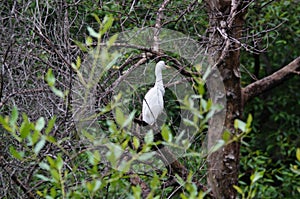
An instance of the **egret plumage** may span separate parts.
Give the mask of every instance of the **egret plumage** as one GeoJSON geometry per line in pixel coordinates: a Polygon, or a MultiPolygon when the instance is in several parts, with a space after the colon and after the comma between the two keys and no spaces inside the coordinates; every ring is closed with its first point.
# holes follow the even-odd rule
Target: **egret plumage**
{"type": "Polygon", "coordinates": [[[153,125],[156,121],[158,117],[162,112],[164,108],[164,103],[163,98],[165,91],[163,83],[162,74],[162,70],[168,68],[164,61],[159,61],[156,65],[155,69],[155,73],[156,79],[154,87],[151,88],[146,94],[143,100],[142,115],[142,120],[151,125],[153,125]]]}

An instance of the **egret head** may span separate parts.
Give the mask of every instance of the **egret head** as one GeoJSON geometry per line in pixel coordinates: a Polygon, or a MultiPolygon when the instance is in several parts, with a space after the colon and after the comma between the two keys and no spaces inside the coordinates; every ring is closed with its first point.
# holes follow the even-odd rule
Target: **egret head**
{"type": "Polygon", "coordinates": [[[156,75],[161,74],[161,71],[167,68],[171,68],[170,67],[166,65],[164,61],[159,61],[156,65],[155,71],[156,75]]]}
{"type": "Polygon", "coordinates": [[[168,67],[166,66],[164,61],[160,61],[156,64],[156,68],[159,68],[161,70],[165,69],[168,67]]]}

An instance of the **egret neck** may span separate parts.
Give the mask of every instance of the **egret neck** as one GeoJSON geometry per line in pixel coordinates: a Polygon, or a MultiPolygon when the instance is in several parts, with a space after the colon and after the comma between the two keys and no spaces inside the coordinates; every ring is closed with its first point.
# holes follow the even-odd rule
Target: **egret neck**
{"type": "Polygon", "coordinates": [[[163,85],[162,72],[162,68],[160,67],[156,67],[155,69],[155,73],[156,79],[154,88],[155,87],[157,87],[160,91],[161,89],[163,96],[165,92],[165,90],[163,85]]]}

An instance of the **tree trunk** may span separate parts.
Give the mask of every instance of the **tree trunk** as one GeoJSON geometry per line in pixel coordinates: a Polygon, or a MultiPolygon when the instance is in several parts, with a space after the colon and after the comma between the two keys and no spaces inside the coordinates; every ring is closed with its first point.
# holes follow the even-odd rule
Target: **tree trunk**
{"type": "MultiPolygon", "coordinates": [[[[211,65],[218,68],[224,83],[227,102],[225,106],[226,116],[223,131],[216,131],[212,128],[209,129],[208,136],[208,147],[213,146],[216,142],[218,140],[222,138],[222,133],[227,129],[233,136],[239,132],[234,127],[234,120],[240,117],[242,110],[242,103],[240,77],[240,72],[239,68],[240,62],[240,44],[235,39],[240,40],[244,22],[242,9],[239,1],[219,0],[211,0],[207,1],[210,29],[209,34],[210,42],[208,51],[211,56],[211,65]]],[[[236,192],[232,185],[237,185],[238,180],[239,152],[240,146],[238,142],[233,142],[233,143],[226,145],[217,151],[209,155],[208,160],[208,183],[215,198],[223,198],[227,199],[232,198],[236,198],[236,192]]],[[[210,122],[212,123],[216,122],[213,118],[210,122]]]]}

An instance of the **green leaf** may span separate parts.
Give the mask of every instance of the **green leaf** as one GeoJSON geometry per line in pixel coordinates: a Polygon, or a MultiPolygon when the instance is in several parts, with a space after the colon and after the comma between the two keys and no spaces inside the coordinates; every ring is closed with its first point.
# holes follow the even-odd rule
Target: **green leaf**
{"type": "Polygon", "coordinates": [[[255,173],[250,176],[251,183],[253,184],[261,178],[263,177],[265,171],[257,172],[256,170],[255,173]]]}
{"type": "Polygon", "coordinates": [[[135,136],[133,138],[133,144],[136,150],[137,149],[138,149],[140,145],[140,143],[139,139],[135,136]]]}
{"type": "Polygon", "coordinates": [[[60,155],[57,156],[59,157],[57,157],[55,165],[58,170],[61,170],[63,166],[63,161],[60,155]]]}
{"type": "Polygon", "coordinates": [[[300,175],[300,168],[299,170],[297,165],[291,165],[290,170],[291,168],[291,171],[298,175],[300,175]]]}
{"type": "Polygon", "coordinates": [[[55,85],[55,78],[52,72],[52,69],[48,69],[47,73],[46,74],[46,80],[49,86],[52,87],[55,85]]]}
{"type": "Polygon", "coordinates": [[[71,67],[77,72],[77,70],[78,70],[76,65],[73,63],[71,63],[71,67]]]}
{"type": "Polygon", "coordinates": [[[99,18],[96,14],[93,13],[91,14],[99,24],[101,24],[101,20],[99,18]]]}
{"type": "Polygon", "coordinates": [[[17,107],[14,106],[12,110],[10,121],[10,122],[11,127],[15,128],[14,127],[17,121],[18,117],[18,112],[17,107]]]}
{"type": "Polygon", "coordinates": [[[90,36],[95,38],[100,39],[100,34],[95,31],[92,27],[87,27],[87,29],[89,33],[90,36]]]}
{"type": "Polygon", "coordinates": [[[123,126],[123,125],[125,121],[125,117],[122,111],[119,107],[116,107],[115,112],[116,121],[119,126],[123,126]]]}
{"type": "Polygon", "coordinates": [[[151,152],[144,153],[138,157],[138,160],[143,161],[145,161],[151,158],[155,155],[155,152],[153,151],[151,152]]]}
{"type": "Polygon", "coordinates": [[[225,145],[225,141],[223,140],[218,140],[216,144],[210,149],[211,154],[212,153],[218,150],[223,146],[225,145]]]}
{"type": "Polygon", "coordinates": [[[207,80],[208,77],[211,72],[211,67],[208,67],[205,72],[202,78],[204,81],[207,80]]]}
{"type": "Polygon", "coordinates": [[[252,127],[251,126],[251,124],[253,120],[253,118],[251,114],[249,114],[247,119],[246,126],[248,128],[252,127]]]}
{"type": "Polygon", "coordinates": [[[102,23],[104,24],[102,28],[101,29],[100,34],[102,35],[107,32],[109,28],[111,28],[112,25],[114,20],[112,16],[111,15],[109,16],[105,16],[103,21],[102,23]]]}
{"type": "Polygon", "coordinates": [[[9,118],[7,117],[3,118],[0,114],[0,122],[3,128],[9,132],[12,132],[12,128],[10,127],[8,119],[9,121],[9,118]]]}
{"type": "Polygon", "coordinates": [[[226,143],[230,140],[231,136],[231,133],[227,130],[225,130],[222,136],[222,138],[226,143]]]}
{"type": "MultiPolygon", "coordinates": [[[[78,41],[74,40],[76,41],[74,41],[75,43],[80,49],[81,50],[84,52],[88,52],[88,48],[82,43],[78,41]]],[[[91,37],[86,37],[89,38],[91,37]]]]}
{"type": "Polygon", "coordinates": [[[31,136],[30,138],[31,142],[30,145],[33,145],[39,140],[40,136],[40,132],[35,130],[31,136]]]}
{"type": "Polygon", "coordinates": [[[107,120],[107,124],[109,127],[109,132],[112,133],[116,133],[118,131],[117,128],[116,124],[112,121],[111,120],[107,120]]]}
{"type": "Polygon", "coordinates": [[[122,125],[122,129],[123,128],[131,124],[135,116],[135,112],[137,111],[132,111],[134,112],[131,112],[129,116],[127,118],[122,125]]]}
{"type": "Polygon", "coordinates": [[[40,168],[44,169],[45,170],[50,170],[50,166],[46,163],[44,162],[40,162],[42,163],[39,163],[40,168]]]}
{"type": "Polygon", "coordinates": [[[100,154],[98,150],[95,150],[93,153],[89,152],[88,153],[87,151],[88,157],[89,162],[93,165],[97,165],[100,160],[100,154]]]}
{"type": "Polygon", "coordinates": [[[163,125],[161,133],[163,138],[166,142],[172,142],[172,134],[168,126],[167,125],[163,125]]]}
{"type": "Polygon", "coordinates": [[[76,69],[79,69],[81,65],[81,60],[80,56],[77,56],[76,63],[76,69]]]}
{"type": "Polygon", "coordinates": [[[37,121],[35,126],[35,130],[39,131],[39,132],[43,129],[45,125],[45,121],[44,117],[40,117],[37,121]]]}
{"type": "Polygon", "coordinates": [[[237,192],[242,195],[244,194],[241,188],[235,185],[233,185],[234,189],[236,189],[237,192]]]}
{"type": "Polygon", "coordinates": [[[45,130],[45,133],[48,135],[50,133],[54,126],[56,121],[56,116],[55,116],[53,117],[49,120],[49,121],[47,126],[45,130]]]}
{"type": "Polygon", "coordinates": [[[87,46],[91,46],[93,44],[93,40],[92,37],[89,36],[87,37],[85,42],[87,46]]]}
{"type": "Polygon", "coordinates": [[[56,139],[52,136],[48,136],[50,135],[46,136],[47,141],[51,143],[56,143],[56,139]]]}
{"type": "Polygon", "coordinates": [[[51,87],[52,92],[56,95],[61,98],[64,98],[64,93],[56,88],[55,87],[51,87]]]}
{"type": "Polygon", "coordinates": [[[54,168],[55,167],[55,163],[54,159],[49,156],[46,157],[51,167],[54,168]]]}
{"type": "Polygon", "coordinates": [[[36,174],[35,176],[40,179],[44,181],[51,181],[51,179],[45,176],[40,174],[36,174]]]}
{"type": "Polygon", "coordinates": [[[23,121],[20,128],[20,137],[23,139],[27,137],[32,129],[34,129],[33,124],[31,124],[28,120],[27,116],[23,116],[23,121]]]}
{"type": "Polygon", "coordinates": [[[300,148],[297,148],[296,153],[296,157],[299,162],[300,162],[300,148]]]}
{"type": "Polygon", "coordinates": [[[52,168],[50,171],[51,175],[55,182],[59,184],[60,179],[60,175],[57,170],[56,170],[52,168]]]}
{"type": "Polygon", "coordinates": [[[202,107],[206,112],[207,108],[207,101],[203,99],[201,99],[201,105],[202,107]]]}
{"type": "Polygon", "coordinates": [[[93,183],[93,188],[92,192],[96,192],[99,188],[100,190],[101,184],[102,184],[100,180],[95,180],[93,183]]]}
{"type": "Polygon", "coordinates": [[[118,34],[116,34],[111,37],[110,38],[106,43],[107,43],[107,47],[110,48],[115,42],[117,40],[118,34]]]}
{"type": "Polygon", "coordinates": [[[141,187],[139,186],[133,186],[131,187],[134,195],[134,199],[140,199],[141,197],[141,192],[142,194],[141,187]]]}
{"type": "Polygon", "coordinates": [[[34,149],[34,153],[37,155],[44,146],[46,141],[44,137],[42,135],[42,139],[35,145],[34,149]]]}
{"type": "Polygon", "coordinates": [[[237,118],[234,122],[234,125],[235,129],[239,129],[243,132],[246,132],[246,123],[245,123],[242,121],[238,119],[237,118]]]}
{"type": "Polygon", "coordinates": [[[204,84],[200,83],[202,84],[199,84],[197,88],[198,92],[200,95],[204,95],[205,93],[205,88],[204,84]]]}
{"type": "Polygon", "coordinates": [[[146,134],[144,138],[146,144],[148,145],[153,143],[154,138],[153,131],[151,130],[149,130],[146,134]]]}
{"type": "Polygon", "coordinates": [[[15,158],[19,160],[22,160],[24,156],[24,152],[23,151],[19,152],[12,146],[9,147],[10,153],[10,154],[15,158]]]}
{"type": "Polygon", "coordinates": [[[153,174],[152,179],[150,183],[150,187],[153,189],[156,189],[160,184],[160,179],[158,175],[154,172],[154,176],[153,174]]]}

